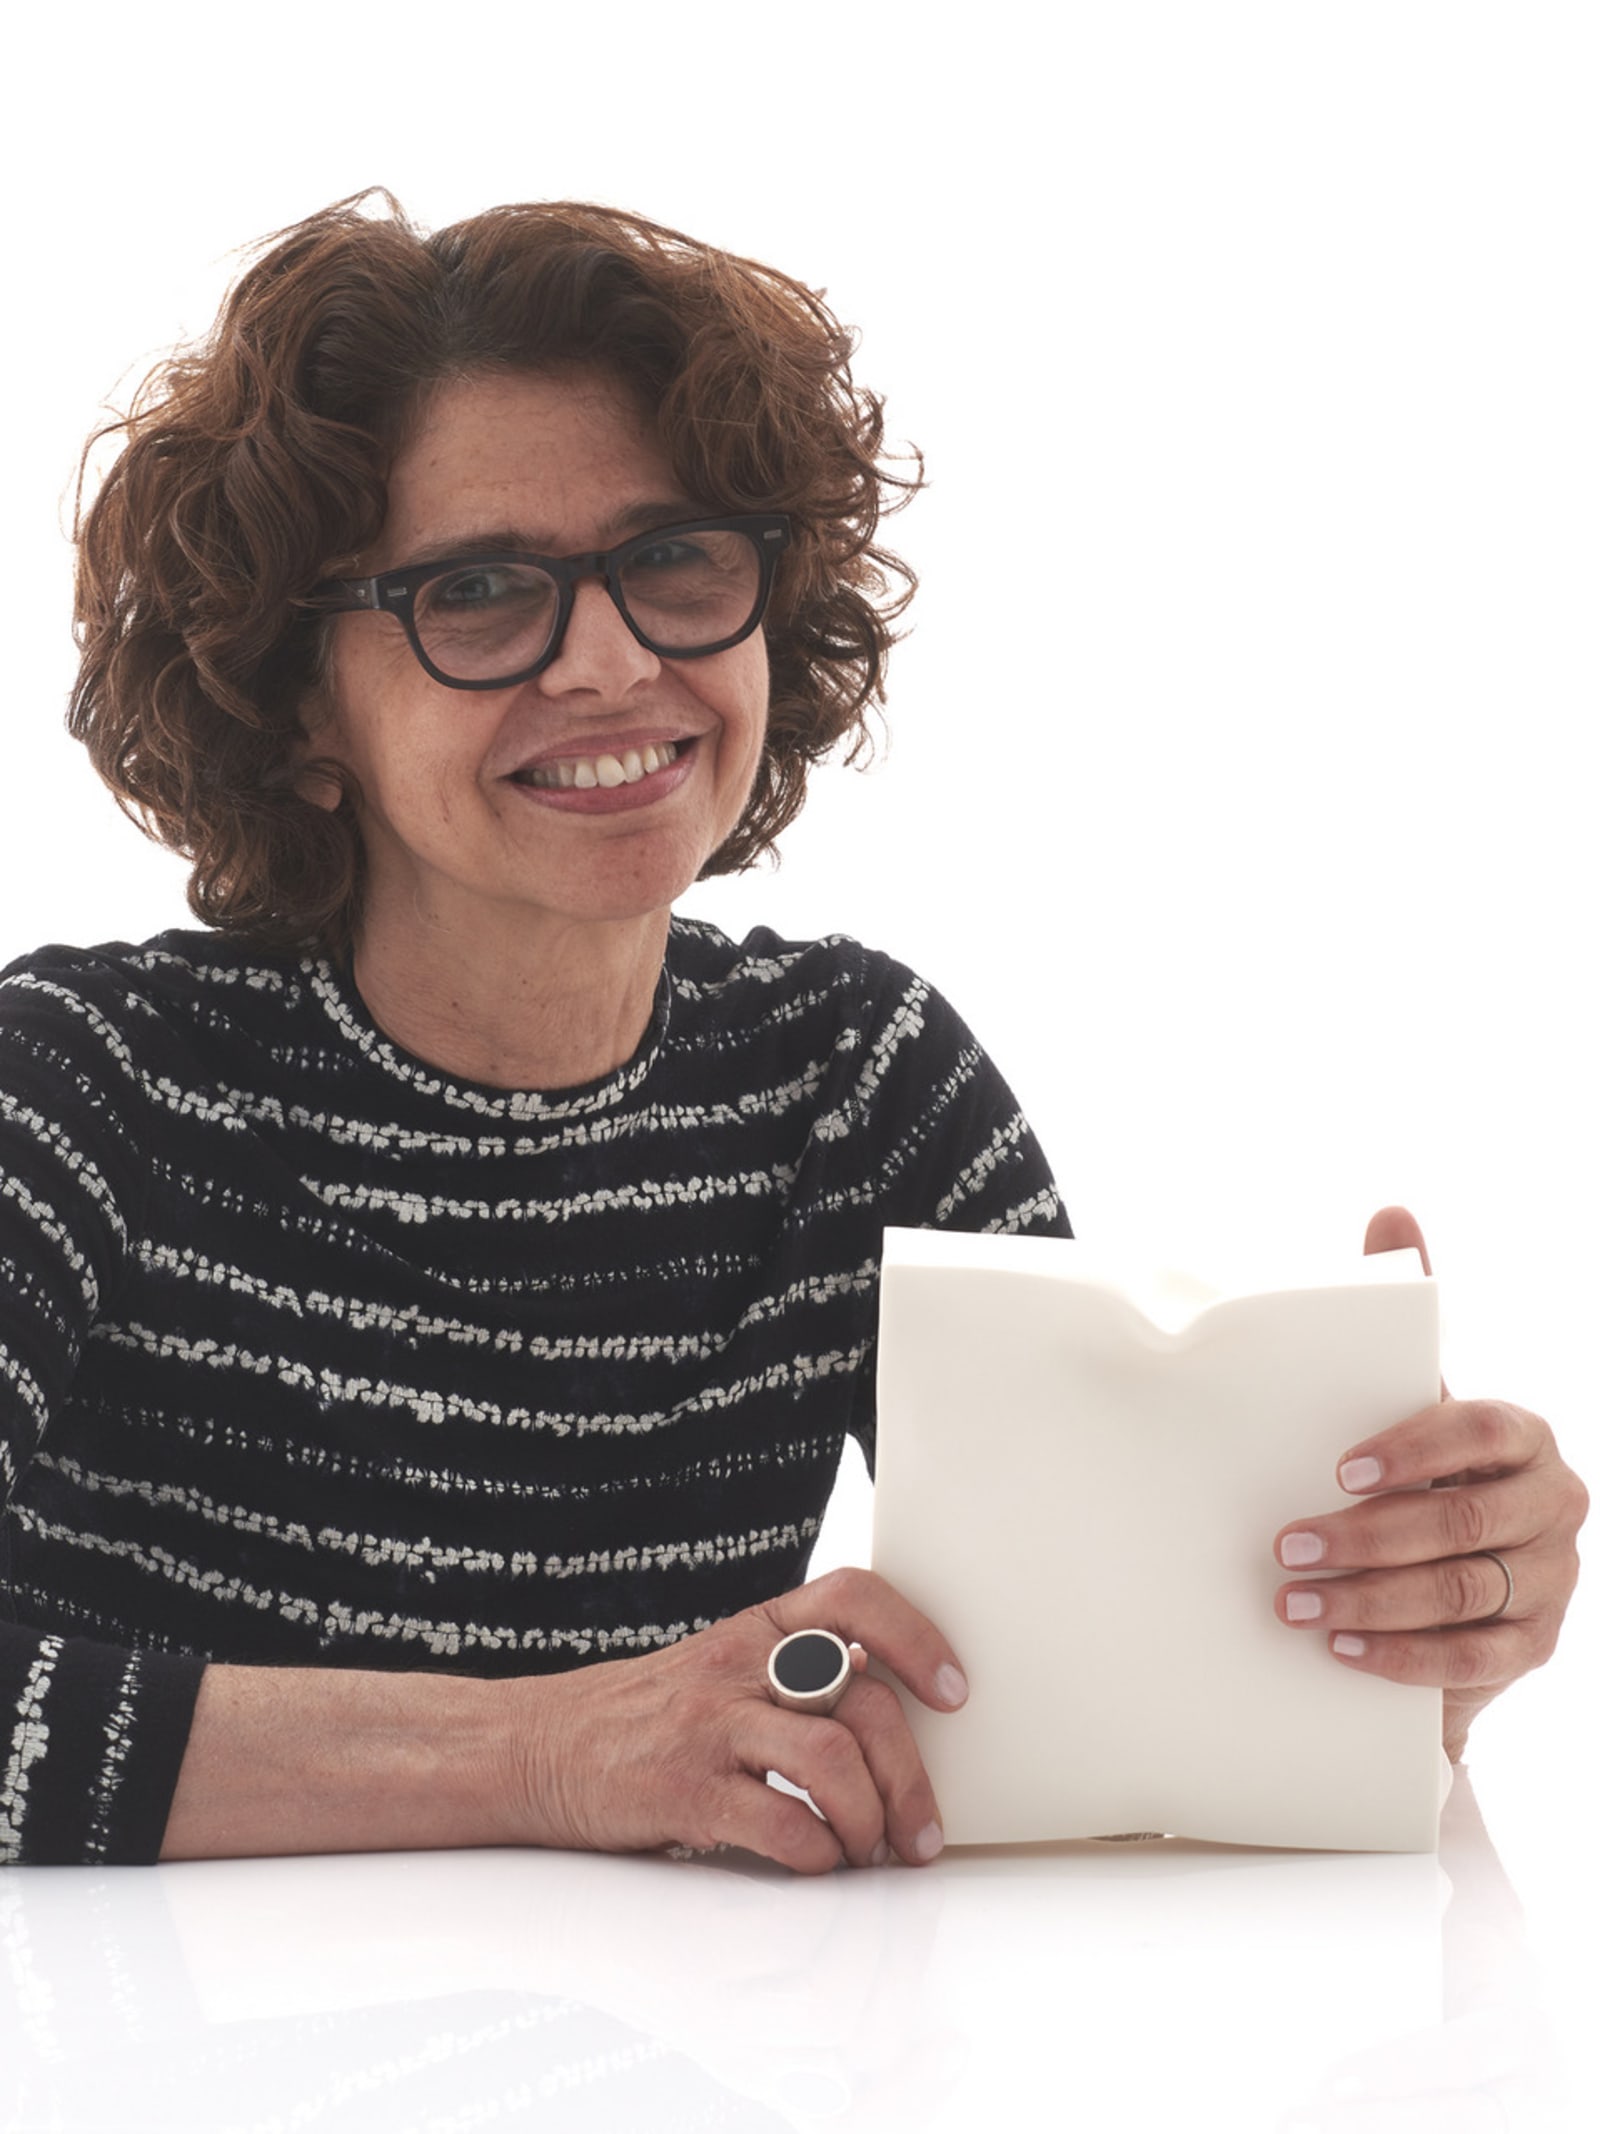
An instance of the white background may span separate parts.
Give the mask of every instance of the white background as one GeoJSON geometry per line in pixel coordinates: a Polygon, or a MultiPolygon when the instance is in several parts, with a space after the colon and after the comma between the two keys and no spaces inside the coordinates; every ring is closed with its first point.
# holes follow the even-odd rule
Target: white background
{"type": "MultiPolygon", "coordinates": [[[[1398,1199],[1421,1215],[1442,1282],[1454,1389],[1502,1394],[1549,1415],[1573,1464],[1600,1475],[1588,1339],[1596,1291],[1593,946],[1600,493],[1600,32],[1591,6],[1420,1],[963,8],[938,22],[923,6],[629,6],[602,9],[282,6],[26,15],[13,31],[5,279],[7,753],[0,797],[0,951],[185,924],[182,869],[125,826],[59,729],[71,673],[69,491],[82,438],[166,346],[205,329],[246,242],[365,185],[384,183],[429,227],[503,200],[577,196],[626,205],[809,279],[861,333],[858,375],[888,394],[890,435],[924,448],[932,486],[891,529],[924,585],[890,681],[891,744],[870,774],[824,773],[778,869],[697,892],[692,905],[733,929],[848,930],[918,966],[955,1000],[1015,1083],[1054,1161],[1078,1230],[1194,1258],[1274,1239],[1329,1256],[1357,1250],[1371,1210],[1398,1199]]],[[[1560,1658],[1480,1724],[1473,1765],[1490,1827],[1535,1920],[1564,1884],[1600,1647],[1580,1599],[1560,1658]]],[[[859,1484],[828,1549],[863,1548],[859,1484]]]]}

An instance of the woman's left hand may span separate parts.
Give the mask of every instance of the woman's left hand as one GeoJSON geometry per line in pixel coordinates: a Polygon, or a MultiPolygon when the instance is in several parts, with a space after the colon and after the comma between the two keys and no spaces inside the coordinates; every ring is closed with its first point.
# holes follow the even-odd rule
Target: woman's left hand
{"type": "MultiPolygon", "coordinates": [[[[1444,1747],[1458,1760],[1475,1714],[1516,1678],[1550,1659],[1578,1574],[1576,1536],[1589,1508],[1588,1490],[1559,1456],[1549,1424],[1528,1411],[1497,1400],[1452,1400],[1441,1385],[1441,1402],[1350,1448],[1338,1465],[1340,1487],[1364,1500],[1343,1511],[1291,1523],[1276,1536],[1275,1555],[1285,1569],[1341,1572],[1344,1576],[1282,1586],[1275,1597],[1279,1619],[1292,1627],[1329,1632],[1332,1652],[1344,1665],[1402,1682],[1442,1685],[1444,1693],[1444,1747]],[[1507,1572],[1485,1550],[1503,1557],[1515,1589],[1507,1608],[1507,1572]]],[[[1365,1238],[1368,1253],[1414,1246],[1431,1273],[1420,1229],[1409,1212],[1394,1207],[1375,1215],[1365,1238]]]]}

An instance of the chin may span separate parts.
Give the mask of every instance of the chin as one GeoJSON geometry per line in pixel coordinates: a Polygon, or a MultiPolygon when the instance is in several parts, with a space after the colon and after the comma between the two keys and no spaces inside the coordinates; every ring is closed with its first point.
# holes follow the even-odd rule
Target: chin
{"type": "Polygon", "coordinates": [[[583,884],[574,884],[570,896],[560,899],[560,907],[573,919],[587,919],[602,923],[641,921],[670,910],[698,878],[709,854],[696,849],[667,864],[642,865],[629,869],[625,863],[605,870],[599,877],[583,884]]]}
{"type": "Polygon", "coordinates": [[[675,877],[658,885],[641,884],[626,891],[611,886],[590,896],[579,895],[539,906],[540,910],[575,925],[616,925],[643,924],[656,917],[666,917],[693,879],[681,880],[675,877]]]}

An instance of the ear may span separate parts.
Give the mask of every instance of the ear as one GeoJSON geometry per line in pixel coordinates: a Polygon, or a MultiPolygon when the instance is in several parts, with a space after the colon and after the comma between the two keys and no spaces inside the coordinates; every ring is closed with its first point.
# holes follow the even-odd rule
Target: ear
{"type": "Polygon", "coordinates": [[[291,755],[290,780],[298,797],[327,812],[336,812],[345,798],[345,782],[339,777],[337,756],[333,745],[337,740],[338,716],[328,685],[320,683],[303,696],[299,709],[300,736],[291,755]]]}
{"type": "Polygon", "coordinates": [[[294,789],[298,797],[327,812],[337,812],[345,797],[343,784],[324,760],[310,760],[296,771],[293,780],[294,789]]]}

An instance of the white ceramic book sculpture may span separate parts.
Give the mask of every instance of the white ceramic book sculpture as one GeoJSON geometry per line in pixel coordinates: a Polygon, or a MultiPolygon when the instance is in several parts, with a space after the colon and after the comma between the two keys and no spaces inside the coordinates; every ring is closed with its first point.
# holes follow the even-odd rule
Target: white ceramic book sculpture
{"type": "Polygon", "coordinates": [[[1432,1850],[1439,1834],[1441,1692],[1361,1674],[1333,1659],[1323,1630],[1292,1630],[1275,1618],[1272,1594],[1289,1577],[1270,1552],[1282,1525],[1349,1504],[1334,1475],[1348,1447],[1439,1398],[1437,1291],[1413,1251],[1366,1257],[1328,1281],[1222,1294],[1189,1276],[1104,1259],[1077,1241],[887,1231],[881,1297],[873,1567],[945,1630],[969,1673],[970,1701],[953,1716],[904,1701],[952,1843],[1032,1842],[1147,1830],[1257,1846],[1393,1851],[1432,1850]]]}

